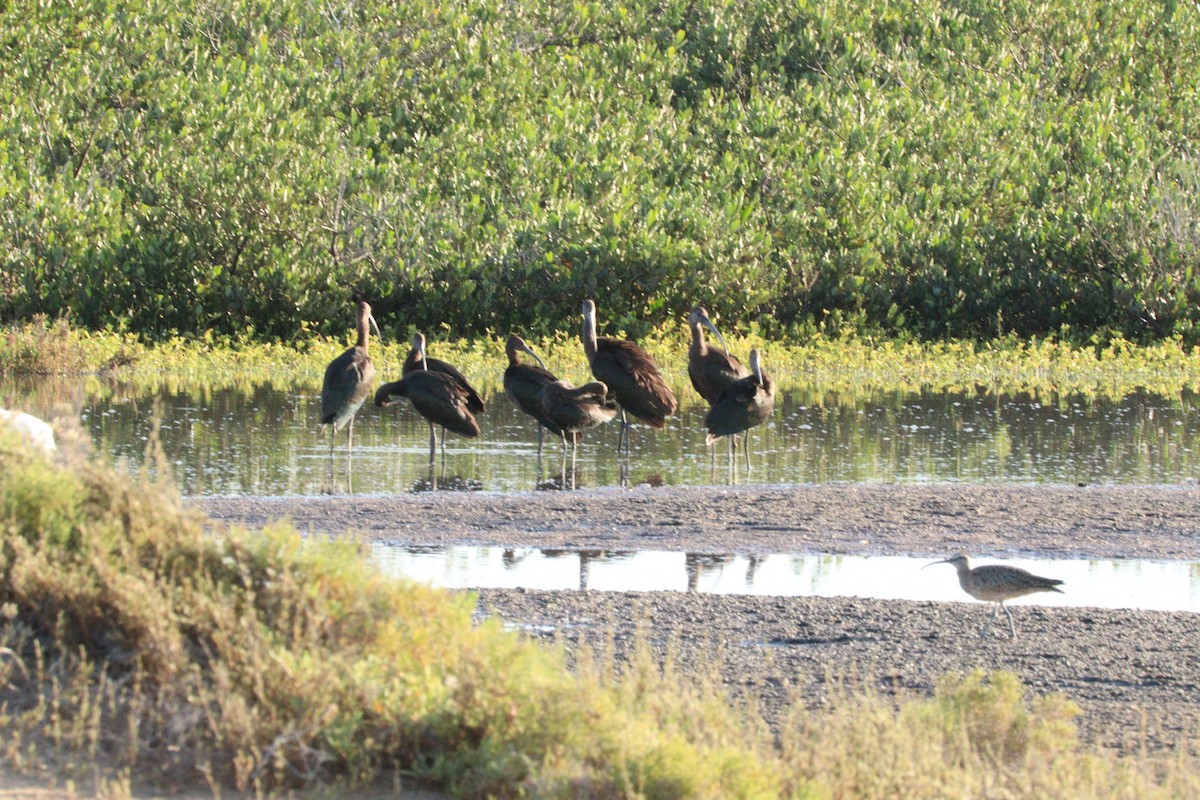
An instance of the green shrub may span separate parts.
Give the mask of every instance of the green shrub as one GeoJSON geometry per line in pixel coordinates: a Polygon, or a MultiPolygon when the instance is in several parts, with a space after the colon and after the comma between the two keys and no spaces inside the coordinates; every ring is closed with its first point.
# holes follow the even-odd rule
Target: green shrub
{"type": "Polygon", "coordinates": [[[544,796],[572,796],[571,786],[587,783],[598,797],[756,797],[776,793],[779,767],[714,691],[696,689],[647,662],[614,688],[595,672],[574,676],[565,669],[561,655],[504,630],[496,621],[472,624],[473,597],[390,581],[370,568],[354,546],[303,542],[295,530],[279,525],[261,532],[215,530],[159,487],[133,482],[89,461],[73,469],[31,453],[0,429],[0,604],[7,620],[0,628],[0,722],[9,743],[0,755],[18,769],[51,760],[67,773],[86,771],[92,762],[140,781],[179,783],[205,774],[213,782],[244,789],[371,781],[383,775],[412,777],[465,797],[512,797],[533,786],[544,796]]]}
{"type": "Polygon", "coordinates": [[[68,311],[84,327],[193,335],[209,332],[289,339],[313,326],[327,335],[339,331],[351,291],[366,294],[391,332],[446,325],[454,336],[575,329],[580,299],[593,295],[609,323],[638,335],[702,301],[740,325],[756,321],[774,338],[820,324],[937,337],[1043,336],[1069,326],[1076,334],[1200,340],[1200,221],[1196,208],[1200,98],[1191,88],[1200,72],[1200,10],[1192,3],[1025,0],[826,2],[497,3],[472,0],[355,3],[336,13],[297,0],[254,4],[145,1],[118,8],[93,2],[1,6],[0,147],[0,321],[68,311]]]}

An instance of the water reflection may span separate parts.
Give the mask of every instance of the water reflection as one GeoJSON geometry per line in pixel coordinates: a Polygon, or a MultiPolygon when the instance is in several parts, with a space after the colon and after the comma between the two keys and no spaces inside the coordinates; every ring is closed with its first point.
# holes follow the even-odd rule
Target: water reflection
{"type": "MultiPolygon", "coordinates": [[[[750,481],[768,484],[877,481],[890,482],[932,481],[1172,484],[1199,479],[1200,420],[1192,411],[1197,399],[1191,392],[1172,397],[1138,394],[1115,401],[1068,395],[1053,398],[956,391],[932,392],[791,391],[777,395],[775,416],[749,434],[755,469],[747,476],[743,465],[729,471],[723,442],[714,451],[704,445],[704,404],[681,388],[686,405],[662,432],[635,425],[630,459],[616,457],[616,426],[587,433],[574,477],[578,486],[687,485],[750,481]]],[[[99,449],[134,472],[142,468],[152,427],[155,396],[161,400],[161,446],[176,481],[187,495],[312,495],[333,487],[324,486],[328,467],[328,434],[318,423],[320,403],[317,393],[263,384],[250,387],[165,386],[154,396],[137,395],[119,387],[84,391],[78,382],[26,382],[0,384],[0,394],[39,416],[78,415],[99,449]]],[[[533,424],[497,392],[480,418],[482,437],[470,440],[449,436],[447,458],[451,475],[428,473],[428,425],[410,408],[361,410],[354,431],[354,490],[368,493],[405,492],[438,486],[497,491],[523,491],[561,486],[559,455],[551,446],[539,457],[533,424]]]]}
{"type": "MultiPolygon", "coordinates": [[[[371,558],[385,573],[449,588],[520,588],[546,590],[666,591],[773,596],[811,596],[970,602],[951,568],[934,576],[920,570],[931,560],[902,557],[770,554],[760,555],[683,553],[668,551],[628,551],[477,547],[473,546],[417,547],[376,544],[371,547],[371,558]]],[[[1003,563],[1064,580],[1063,594],[1038,594],[1009,602],[1036,605],[1200,612],[1200,562],[1136,560],[1040,559],[1005,559],[1003,563]]]]}

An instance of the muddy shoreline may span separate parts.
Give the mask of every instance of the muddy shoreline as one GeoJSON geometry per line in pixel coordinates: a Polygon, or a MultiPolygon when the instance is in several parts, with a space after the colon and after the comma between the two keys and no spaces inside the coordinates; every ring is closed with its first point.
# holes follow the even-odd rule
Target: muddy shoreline
{"type": "MultiPolygon", "coordinates": [[[[221,522],[257,526],[285,518],[306,534],[420,545],[470,544],[571,549],[670,550],[712,554],[819,553],[938,556],[960,551],[974,555],[1173,559],[1200,562],[1200,486],[1070,486],[834,484],[786,487],[650,488],[512,494],[450,493],[308,498],[210,498],[186,501],[221,522]]],[[[660,653],[672,642],[680,664],[699,663],[716,651],[723,680],[734,696],[755,699],[769,722],[778,724],[793,696],[813,705],[824,701],[830,678],[855,676],[886,692],[928,693],[942,674],[976,668],[1012,670],[1035,692],[1064,692],[1083,709],[1078,723],[1085,739],[1123,750],[1195,748],[1200,738],[1200,613],[1014,606],[1020,638],[977,636],[990,611],[984,604],[881,601],[848,598],[716,596],[683,593],[481,590],[479,610],[525,627],[535,636],[559,637],[569,649],[584,641],[597,645],[610,637],[619,652],[634,640],[639,623],[660,653]]]]}

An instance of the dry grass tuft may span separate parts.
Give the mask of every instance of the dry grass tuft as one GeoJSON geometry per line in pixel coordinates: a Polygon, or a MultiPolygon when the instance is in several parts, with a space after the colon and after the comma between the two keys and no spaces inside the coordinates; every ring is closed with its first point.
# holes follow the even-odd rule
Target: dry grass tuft
{"type": "Polygon", "coordinates": [[[0,754],[13,769],[30,769],[49,761],[69,776],[105,763],[109,773],[170,786],[204,780],[245,791],[346,782],[357,786],[391,774],[444,787],[457,796],[575,796],[584,784],[592,797],[770,797],[778,783],[777,763],[745,744],[744,727],[717,694],[692,688],[647,662],[615,688],[594,672],[569,673],[560,653],[536,645],[494,623],[472,624],[473,597],[394,582],[375,573],[352,546],[303,542],[293,529],[280,525],[258,532],[231,530],[214,535],[165,488],[129,479],[89,460],[71,467],[27,452],[16,442],[0,438],[0,604],[6,616],[0,631],[0,725],[7,743],[0,754]]]}

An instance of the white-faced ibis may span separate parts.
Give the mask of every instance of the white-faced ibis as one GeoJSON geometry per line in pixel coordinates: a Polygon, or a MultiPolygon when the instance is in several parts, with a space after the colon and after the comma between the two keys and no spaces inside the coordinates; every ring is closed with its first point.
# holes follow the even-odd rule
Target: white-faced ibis
{"type": "Polygon", "coordinates": [[[955,566],[962,589],[974,598],[995,604],[992,615],[980,635],[982,639],[987,633],[1002,608],[1008,617],[1011,637],[1016,638],[1015,627],[1010,609],[1004,605],[1005,601],[1038,592],[1046,591],[1062,593],[1057,587],[1062,584],[1062,580],[1040,577],[1020,568],[1004,565],[988,565],[971,568],[967,556],[959,554],[933,564],[947,563],[955,566]]]}
{"type": "MultiPolygon", "coordinates": [[[[773,380],[762,368],[761,357],[757,348],[750,352],[750,375],[727,386],[719,395],[705,418],[705,426],[709,432],[705,443],[712,445],[719,436],[735,435],[763,423],[773,411],[775,388],[773,380]]],[[[746,451],[747,470],[750,469],[749,451],[747,446],[746,451]]]]}
{"type": "Polygon", "coordinates": [[[548,383],[542,390],[540,400],[543,413],[559,427],[563,448],[564,473],[567,437],[571,436],[572,443],[571,462],[572,485],[574,485],[575,467],[578,439],[577,434],[585,430],[605,423],[613,419],[617,412],[615,403],[609,398],[608,387],[601,381],[591,382],[575,389],[569,382],[559,380],[548,383]]]}
{"type": "MultiPolygon", "coordinates": [[[[503,375],[503,384],[505,393],[521,412],[534,418],[538,423],[538,455],[540,460],[543,441],[543,428],[549,429],[555,436],[562,436],[562,429],[543,412],[540,400],[542,390],[548,384],[559,379],[547,369],[537,353],[533,351],[521,337],[512,334],[508,340],[505,348],[509,363],[503,375]],[[531,355],[539,365],[523,364],[520,356],[522,352],[531,355]]],[[[572,433],[572,439],[577,438],[578,434],[572,433]]]]}
{"type": "MultiPolygon", "coordinates": [[[[482,404],[474,390],[444,371],[418,367],[409,371],[401,380],[382,385],[375,394],[374,402],[378,406],[390,405],[402,397],[407,397],[418,412],[428,421],[430,429],[430,465],[434,462],[437,443],[435,425],[467,437],[478,437],[480,430],[471,407],[482,404]]],[[[420,337],[420,360],[424,361],[423,345],[424,338],[420,337]]],[[[445,434],[442,439],[443,465],[445,460],[445,434]]]]}
{"type": "Polygon", "coordinates": [[[329,483],[333,484],[333,463],[334,441],[337,433],[343,426],[348,428],[348,445],[347,488],[352,491],[351,479],[352,435],[354,416],[369,394],[374,378],[375,370],[368,353],[369,337],[369,325],[374,325],[378,336],[379,331],[367,302],[359,301],[357,311],[357,344],[333,360],[326,369],[321,393],[322,409],[321,423],[331,425],[329,483]]]}
{"type": "Polygon", "coordinates": [[[729,354],[727,345],[703,307],[697,306],[691,312],[688,320],[692,335],[691,345],[689,350],[688,373],[693,386],[710,406],[715,403],[722,390],[734,382],[750,375],[750,371],[734,356],[729,354]],[[708,347],[704,335],[704,328],[708,329],[721,341],[723,352],[708,347]]]}
{"type": "Polygon", "coordinates": [[[485,412],[485,405],[479,394],[469,383],[459,370],[450,364],[442,360],[428,357],[425,352],[426,340],[423,334],[418,332],[412,337],[410,350],[402,366],[402,377],[416,370],[424,369],[447,375],[462,387],[467,394],[468,400],[468,409],[473,414],[479,414],[485,412]]]}
{"type": "Polygon", "coordinates": [[[665,428],[665,419],[675,413],[678,405],[675,396],[659,372],[653,360],[645,350],[633,342],[609,337],[597,337],[596,306],[590,298],[583,302],[582,341],[592,374],[607,386],[610,394],[620,406],[623,436],[628,450],[628,413],[655,429],[665,428]]]}
{"type": "MultiPolygon", "coordinates": [[[[749,376],[750,372],[737,357],[730,354],[724,339],[701,306],[696,306],[690,313],[688,320],[692,336],[689,352],[688,369],[689,377],[694,388],[711,407],[725,388],[736,381],[749,376]],[[704,328],[708,328],[722,344],[722,351],[710,348],[705,340],[704,328]]],[[[729,437],[731,459],[736,437],[729,437]]],[[[748,431],[743,441],[743,447],[748,439],[748,431]]]]}
{"type": "Polygon", "coordinates": [[[4,425],[20,434],[33,447],[47,453],[52,452],[57,449],[53,430],[49,424],[37,417],[27,413],[0,408],[0,425],[4,425]]]}

